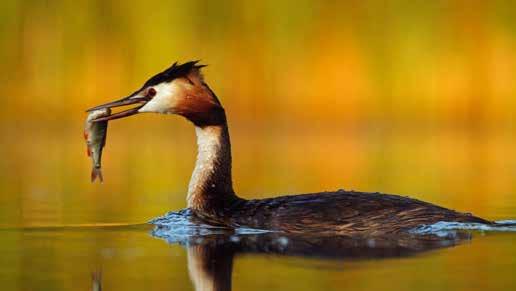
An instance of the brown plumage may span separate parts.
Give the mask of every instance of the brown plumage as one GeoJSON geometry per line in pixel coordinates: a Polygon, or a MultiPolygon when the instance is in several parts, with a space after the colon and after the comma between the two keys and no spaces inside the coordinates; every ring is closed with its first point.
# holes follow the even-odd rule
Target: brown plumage
{"type": "Polygon", "coordinates": [[[241,226],[295,233],[347,234],[374,235],[394,234],[403,232],[423,224],[431,224],[441,221],[448,221],[486,223],[491,223],[481,218],[451,210],[428,203],[400,196],[372,193],[340,191],[288,196],[258,200],[246,200],[238,197],[233,190],[231,174],[231,147],[225,112],[219,100],[205,82],[200,72],[201,66],[194,62],[189,62],[182,65],[176,64],[148,80],[143,87],[124,99],[99,106],[92,109],[107,108],[135,103],[141,104],[136,108],[98,120],[107,120],[119,118],[142,112],[167,113],[178,114],[195,124],[198,144],[198,155],[196,165],[190,183],[187,200],[188,205],[199,218],[212,223],[235,227],[241,226]]]}
{"type": "Polygon", "coordinates": [[[348,235],[346,234],[375,235],[394,234],[407,231],[423,224],[432,224],[441,221],[450,221],[484,223],[491,223],[481,218],[451,210],[421,201],[401,196],[376,193],[369,193],[339,190],[335,192],[326,192],[278,197],[258,200],[240,200],[229,206],[223,215],[216,219],[222,219],[227,224],[235,226],[243,226],[294,233],[312,233],[348,235]]]}

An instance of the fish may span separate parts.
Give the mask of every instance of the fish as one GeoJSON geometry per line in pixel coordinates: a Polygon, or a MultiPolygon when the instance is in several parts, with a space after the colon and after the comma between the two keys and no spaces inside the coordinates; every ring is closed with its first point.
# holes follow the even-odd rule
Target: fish
{"type": "Polygon", "coordinates": [[[103,149],[105,145],[107,133],[108,123],[107,121],[91,122],[95,119],[111,115],[111,111],[108,107],[90,112],[86,119],[84,133],[84,137],[86,141],[87,147],[87,155],[92,159],[91,183],[95,182],[98,178],[101,183],[104,181],[101,169],[101,161],[103,149]]]}

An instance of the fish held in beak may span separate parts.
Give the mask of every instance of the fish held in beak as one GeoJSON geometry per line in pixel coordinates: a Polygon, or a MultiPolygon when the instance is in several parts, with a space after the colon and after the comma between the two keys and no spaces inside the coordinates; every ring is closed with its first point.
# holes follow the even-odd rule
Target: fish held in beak
{"type": "Polygon", "coordinates": [[[103,178],[101,170],[101,161],[103,149],[105,145],[107,132],[108,123],[107,121],[101,122],[93,122],[93,120],[104,117],[110,115],[110,108],[104,108],[102,109],[98,109],[90,112],[85,122],[84,137],[86,141],[87,149],[87,154],[91,159],[92,163],[91,182],[93,182],[98,178],[102,184],[103,178]]]}

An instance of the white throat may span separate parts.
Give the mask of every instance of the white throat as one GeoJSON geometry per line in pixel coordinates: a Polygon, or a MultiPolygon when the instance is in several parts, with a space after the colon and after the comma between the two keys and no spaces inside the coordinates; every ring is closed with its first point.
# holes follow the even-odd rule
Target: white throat
{"type": "Polygon", "coordinates": [[[215,162],[217,158],[217,154],[219,151],[221,142],[220,139],[220,133],[218,128],[210,127],[201,128],[199,127],[195,127],[197,137],[198,151],[196,163],[194,171],[193,171],[189,186],[188,196],[190,197],[194,192],[205,189],[198,189],[203,187],[205,183],[213,172],[215,167],[215,162]]]}
{"type": "Polygon", "coordinates": [[[195,167],[189,185],[187,201],[189,207],[196,205],[200,200],[209,199],[224,199],[225,194],[233,194],[231,175],[231,155],[228,131],[226,126],[208,126],[204,127],[195,127],[197,137],[198,153],[195,167]]]}

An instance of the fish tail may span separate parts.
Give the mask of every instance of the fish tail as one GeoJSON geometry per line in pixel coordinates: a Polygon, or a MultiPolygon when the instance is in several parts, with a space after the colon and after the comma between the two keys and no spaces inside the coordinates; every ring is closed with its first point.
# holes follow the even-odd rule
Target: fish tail
{"type": "Polygon", "coordinates": [[[101,184],[102,182],[103,184],[103,176],[100,167],[93,167],[91,174],[91,182],[93,183],[98,178],[101,184]]]}

